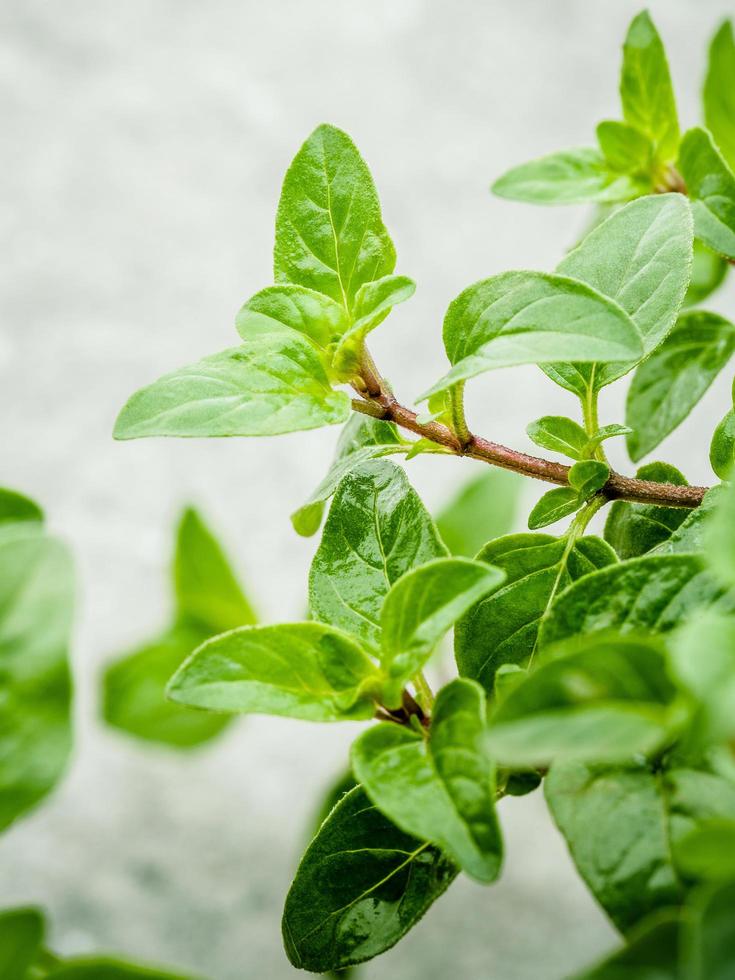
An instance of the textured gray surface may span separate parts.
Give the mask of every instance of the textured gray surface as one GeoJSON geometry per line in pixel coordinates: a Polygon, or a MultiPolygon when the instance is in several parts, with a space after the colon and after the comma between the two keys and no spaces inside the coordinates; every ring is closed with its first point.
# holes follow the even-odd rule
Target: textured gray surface
{"type": "MultiPolygon", "coordinates": [[[[507,166],[554,148],[590,141],[595,120],[616,113],[618,50],[626,24],[639,5],[628,0],[501,0],[491,3],[408,0],[275,0],[271,3],[179,0],[5,1],[0,7],[0,103],[2,250],[0,359],[3,481],[38,496],[77,555],[80,601],[74,656],[79,685],[77,751],[69,777],[51,801],[0,841],[1,903],[37,901],[51,910],[54,944],[67,951],[103,947],[174,964],[217,980],[292,977],[279,945],[279,912],[315,796],[344,758],[353,730],[257,719],[242,723],[211,750],[185,757],[145,749],[102,729],[96,718],[96,677],[106,658],[142,638],[162,621],[171,523],[181,502],[195,500],[229,539],[265,619],[298,618],[303,608],[306,569],[316,543],[295,537],[286,517],[317,481],[332,451],[334,432],[256,441],[112,443],[109,433],[117,410],[130,391],[167,370],[234,342],[233,316],[240,302],[269,281],[273,217],[282,173],[301,140],[323,119],[349,129],[373,167],[403,271],[418,279],[418,294],[375,336],[375,356],[408,400],[443,371],[439,326],[446,304],[468,281],[511,267],[550,268],[583,225],[584,211],[535,209],[489,198],[487,183],[507,166]]],[[[501,805],[509,853],[504,881],[490,890],[459,881],[404,943],[365,971],[365,977],[556,979],[614,942],[612,931],[581,886],[537,796],[501,805]]],[[[498,373],[474,384],[470,413],[476,429],[524,448],[524,424],[546,411],[573,411],[571,400],[534,369],[498,373]]],[[[729,4],[705,0],[655,0],[650,5],[669,45],[685,121],[694,122],[706,37],[729,4]]],[[[728,397],[725,377],[663,451],[695,480],[708,480],[706,419],[723,414],[728,397]]],[[[457,461],[419,460],[410,475],[431,505],[439,501],[470,467],[457,461]]],[[[603,421],[620,420],[621,396],[604,397],[603,421]]],[[[712,305],[726,312],[732,289],[712,305]]]]}

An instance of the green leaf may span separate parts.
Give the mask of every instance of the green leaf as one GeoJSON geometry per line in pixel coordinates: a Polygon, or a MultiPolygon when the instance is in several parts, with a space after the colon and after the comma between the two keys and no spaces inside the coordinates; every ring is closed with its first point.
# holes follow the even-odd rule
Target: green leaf
{"type": "Polygon", "coordinates": [[[382,322],[391,311],[392,307],[410,298],[415,290],[415,284],[409,277],[390,275],[376,281],[363,284],[355,297],[354,312],[354,321],[335,348],[332,367],[337,377],[346,381],[360,374],[360,357],[366,336],[382,322]]]}
{"type": "Polygon", "coordinates": [[[553,598],[575,580],[617,560],[615,554],[605,542],[593,536],[585,536],[570,546],[565,539],[543,534],[524,533],[506,536],[489,543],[479,552],[478,559],[498,567],[507,574],[506,583],[496,592],[477,604],[458,624],[455,630],[455,654],[460,673],[480,682],[488,694],[492,694],[496,671],[503,663],[525,666],[534,651],[539,625],[551,605],[553,598]]]}
{"type": "Polygon", "coordinates": [[[2,694],[0,701],[0,730],[3,734],[0,762],[0,829],[6,827],[45,796],[55,785],[65,769],[71,746],[70,710],[71,690],[68,662],[68,650],[74,593],[71,559],[62,543],[45,535],[41,524],[31,521],[4,528],[0,541],[0,671],[2,694]]]}
{"type": "Polygon", "coordinates": [[[669,645],[670,659],[674,673],[681,683],[697,698],[706,714],[707,732],[708,736],[718,741],[725,741],[735,736],[735,619],[709,613],[692,619],[675,632],[669,645]]]}
{"type": "Polygon", "coordinates": [[[611,471],[607,464],[596,460],[583,460],[576,463],[570,468],[568,476],[570,487],[575,490],[582,500],[586,500],[602,488],[608,480],[611,471]]]}
{"type": "Polygon", "coordinates": [[[708,564],[721,581],[728,584],[731,588],[735,586],[735,483],[717,495],[716,506],[711,517],[708,521],[704,540],[708,564]]]}
{"type": "Polygon", "coordinates": [[[608,439],[619,436],[627,436],[632,430],[626,425],[614,423],[599,428],[589,440],[586,447],[586,454],[591,454],[600,444],[608,439]]]}
{"type": "Polygon", "coordinates": [[[212,634],[206,631],[180,626],[175,627],[114,662],[107,669],[104,676],[103,716],[108,725],[145,740],[183,748],[199,746],[217,736],[232,720],[227,716],[187,709],[166,699],[165,692],[169,680],[191,653],[212,634]]]}
{"type": "Polygon", "coordinates": [[[629,200],[645,192],[645,185],[631,177],[612,170],[598,149],[585,147],[566,150],[550,154],[511,169],[494,182],[491,189],[494,194],[504,198],[538,204],[571,204],[585,202],[610,203],[629,200]]]}
{"type": "Polygon", "coordinates": [[[735,349],[735,325],[717,314],[695,311],[682,314],[672,331],[658,348],[636,370],[628,394],[626,408],[626,422],[634,431],[627,438],[628,449],[632,460],[637,461],[657,447],[689,414],[730,359],[735,349]]]}
{"type": "Polygon", "coordinates": [[[312,536],[321,524],[325,504],[334,493],[344,476],[361,463],[384,456],[405,453],[409,450],[411,444],[403,440],[394,424],[354,412],[340,434],[334,459],[326,475],[306,503],[290,516],[295,530],[302,536],[312,536]]]}
{"type": "Polygon", "coordinates": [[[211,639],[198,648],[173,676],[166,692],[176,703],[228,713],[262,713],[314,721],[333,721],[370,718],[374,712],[373,692],[377,689],[377,671],[372,662],[352,638],[340,631],[318,623],[304,623],[242,627],[211,639]]]}
{"type": "Polygon", "coordinates": [[[735,39],[731,20],[725,20],[714,35],[709,50],[708,69],[703,91],[704,117],[706,125],[731,169],[735,169],[735,39]]]}
{"type": "Polygon", "coordinates": [[[630,174],[637,174],[643,180],[651,167],[653,155],[653,146],[650,139],[633,127],[623,122],[615,121],[603,121],[597,127],[596,133],[599,145],[608,166],[612,171],[630,174]]]}
{"type": "MultiPolygon", "coordinates": [[[[692,260],[692,218],[687,200],[680,194],[661,194],[642,198],[618,210],[596,227],[558,264],[557,273],[580,280],[618,304],[631,318],[640,334],[644,355],[653,352],[673,327],[688,286],[692,260]]],[[[636,358],[609,364],[556,364],[543,369],[553,380],[582,397],[588,389],[599,390],[634,368],[636,358]]]]}
{"type": "Polygon", "coordinates": [[[583,458],[589,443],[589,437],[583,428],[576,422],[569,418],[561,416],[544,416],[527,426],[526,431],[530,439],[537,445],[550,451],[561,453],[575,460],[579,460],[583,458]]]}
{"type": "Polygon", "coordinates": [[[627,945],[590,969],[574,976],[573,980],[681,980],[678,963],[680,912],[677,908],[656,913],[647,919],[631,933],[627,945]]]}
{"type": "Polygon", "coordinates": [[[105,672],[103,714],[107,723],[139,738],[183,748],[202,744],[217,735],[231,721],[227,717],[189,710],[166,700],[165,691],[170,678],[192,652],[212,635],[243,625],[253,624],[256,620],[253,609],[244,595],[218,542],[194,508],[185,508],[179,521],[173,567],[176,613],[172,625],[157,637],[112,663],[105,672]]]}
{"type": "Polygon", "coordinates": [[[532,531],[552,524],[575,512],[580,507],[582,502],[577,491],[570,487],[561,487],[545,492],[532,509],[528,518],[528,526],[532,531]]]}
{"type": "Polygon", "coordinates": [[[700,824],[678,843],[676,851],[677,864],[689,877],[717,881],[735,881],[735,821],[713,820],[700,824]]]}
{"type": "Polygon", "coordinates": [[[273,435],[343,422],[349,415],[351,404],[346,392],[332,390],[322,359],[313,344],[300,333],[285,329],[273,334],[255,335],[239,347],[232,348],[166,375],[133,395],[122,410],[115,425],[114,435],[118,440],[153,436],[206,437],[273,435]]]}
{"type": "Polygon", "coordinates": [[[431,518],[401,469],[383,459],[360,464],[344,477],[334,497],[319,547],[312,562],[309,589],[311,617],[352,633],[368,648],[376,652],[380,649],[380,614],[383,602],[392,585],[408,571],[435,558],[445,557],[447,553],[431,518]]]}
{"type": "Polygon", "coordinates": [[[596,898],[619,929],[628,933],[647,914],[680,903],[684,892],[680,869],[674,858],[679,854],[679,844],[697,826],[735,813],[735,786],[728,780],[705,769],[679,765],[650,767],[640,764],[618,769],[563,761],[552,766],[544,785],[546,799],[556,824],[566,839],[578,870],[596,898]]]}
{"type": "Polygon", "coordinates": [[[513,766],[544,765],[556,759],[602,762],[624,761],[637,753],[652,752],[665,744],[682,719],[677,689],[667,675],[664,649],[654,640],[604,634],[576,638],[548,654],[523,681],[506,696],[491,716],[488,733],[490,750],[499,763],[513,766]]]}
{"type": "Polygon", "coordinates": [[[191,623],[205,630],[209,635],[225,631],[238,626],[255,624],[256,617],[251,605],[243,593],[221,546],[196,510],[190,507],[184,510],[179,523],[173,569],[178,621],[185,623],[191,623]]]}
{"type": "MultiPolygon", "coordinates": [[[[687,518],[688,512],[682,508],[670,508],[657,505],[639,504],[622,501],[614,501],[605,524],[604,537],[612,546],[622,560],[638,557],[650,551],[668,540],[687,518]]],[[[688,485],[686,478],[674,467],[667,463],[653,462],[639,468],[635,477],[639,479],[684,486],[688,485]]]]}
{"type": "Polygon", "coordinates": [[[48,974],[48,980],[188,980],[184,975],[141,966],[106,957],[89,956],[69,960],[48,974]]]}
{"type": "Polygon", "coordinates": [[[642,11],[631,23],[624,43],[620,90],[624,118],[628,124],[649,137],[653,144],[656,157],[660,162],[669,162],[675,158],[679,140],[679,127],[675,100],[665,50],[660,37],[647,11],[642,11]]]}
{"type": "Polygon", "coordinates": [[[296,967],[318,973],[340,969],[370,959],[395,945],[421,918],[429,907],[446,889],[456,876],[457,868],[438,849],[399,830],[370,801],[359,786],[346,795],[332,812],[305,853],[286,900],[282,922],[284,945],[290,962],[296,967]]]}
{"type": "Polygon", "coordinates": [[[42,522],[44,518],[43,511],[34,501],[22,494],[8,488],[0,487],[0,524],[21,522],[26,521],[42,522]]]}
{"type": "Polygon", "coordinates": [[[397,700],[400,705],[400,685],[422,669],[443,636],[467,610],[501,585],[505,578],[505,572],[484,562],[460,557],[447,557],[437,559],[407,572],[391,588],[385,598],[381,615],[382,642],[381,663],[390,680],[392,688],[397,689],[397,700]]]}
{"type": "Polygon", "coordinates": [[[437,845],[472,877],[483,883],[492,883],[498,877],[502,856],[502,841],[495,811],[495,789],[494,766],[484,747],[485,697],[481,688],[472,681],[456,679],[440,691],[436,700],[428,739],[412,730],[390,723],[382,723],[365,731],[352,746],[353,769],[370,798],[386,816],[405,832],[437,845]]]}
{"type": "Polygon", "coordinates": [[[693,899],[691,919],[682,956],[686,971],[685,976],[694,980],[729,980],[735,972],[735,881],[726,883],[701,890],[693,899]]]}
{"type": "Polygon", "coordinates": [[[709,454],[710,463],[715,474],[721,479],[726,480],[730,479],[733,463],[735,459],[735,412],[731,408],[718,424],[713,434],[709,454]]]}
{"type": "Polygon", "coordinates": [[[702,553],[705,551],[705,538],[710,520],[720,498],[725,489],[721,484],[709,489],[706,493],[700,506],[688,512],[685,518],[668,538],[651,550],[650,554],[702,553]]]}
{"type": "Polygon", "coordinates": [[[692,207],[696,235],[713,250],[729,258],[735,258],[735,178],[706,130],[699,128],[692,128],[684,136],[680,147],[679,167],[685,180],[692,207]]]}
{"type": "Polygon", "coordinates": [[[539,646],[543,648],[578,635],[617,629],[625,633],[664,633],[678,625],[696,610],[710,607],[727,612],[735,608],[735,601],[712,578],[697,555],[673,554],[662,556],[647,555],[596,571],[570,586],[555,602],[540,631],[539,646]]]}
{"type": "Polygon", "coordinates": [[[707,246],[696,237],[694,242],[691,280],[684,301],[684,306],[695,306],[705,301],[723,282],[730,267],[728,261],[707,246]]]}
{"type": "Polygon", "coordinates": [[[5,980],[27,980],[29,969],[36,958],[43,940],[44,930],[44,922],[42,914],[35,908],[14,909],[0,913],[0,976],[5,980]]]}
{"type": "Polygon", "coordinates": [[[243,305],[236,318],[236,327],[243,340],[248,341],[258,336],[293,331],[303,335],[319,348],[324,351],[348,329],[349,321],[342,305],[329,297],[299,285],[285,284],[265,288],[256,294],[243,305]]]}
{"type": "Polygon", "coordinates": [[[353,309],[358,291],[362,285],[392,273],[395,265],[395,250],[382,220],[379,199],[369,170],[349,136],[333,126],[321,125],[307,138],[286,173],[277,212],[274,257],[275,281],[295,283],[325,294],[339,303],[350,313],[353,309]]]}
{"type": "Polygon", "coordinates": [[[436,522],[440,535],[452,554],[473,557],[484,544],[508,532],[514,523],[519,493],[522,480],[518,475],[504,470],[484,466],[482,472],[462,486],[457,493],[438,514],[436,522]]]}
{"type": "Polygon", "coordinates": [[[489,370],[524,364],[539,364],[573,358],[582,361],[620,361],[640,358],[642,351],[640,337],[635,324],[620,306],[591,287],[566,276],[534,272],[507,272],[476,283],[466,289],[451,303],[445,316],[443,332],[445,348],[453,368],[424,395],[422,399],[489,370]]]}

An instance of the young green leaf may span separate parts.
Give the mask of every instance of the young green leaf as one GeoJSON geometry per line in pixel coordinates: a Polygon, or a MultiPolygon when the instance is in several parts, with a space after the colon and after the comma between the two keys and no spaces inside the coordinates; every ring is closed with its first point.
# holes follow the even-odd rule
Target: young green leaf
{"type": "Polygon", "coordinates": [[[626,440],[632,461],[637,461],[657,447],[689,414],[730,359],[735,349],[735,325],[719,315],[700,311],[682,313],[671,332],[654,352],[635,371],[626,404],[626,421],[633,431],[626,440]]]}
{"type": "MultiPolygon", "coordinates": [[[[394,584],[386,595],[381,614],[382,645],[381,662],[400,705],[400,685],[422,669],[443,636],[467,610],[500,586],[505,578],[505,572],[484,562],[458,557],[447,557],[437,559],[407,572],[394,584]]],[[[391,702],[397,699],[389,696],[391,702]]],[[[397,706],[389,702],[389,707],[397,706]]]]}
{"type": "Polygon", "coordinates": [[[624,118],[629,125],[649,137],[653,144],[656,158],[663,163],[674,160],[679,142],[679,127],[675,100],[665,50],[660,37],[647,11],[642,11],[631,23],[623,46],[623,60],[620,83],[620,92],[624,118]]]}
{"type": "Polygon", "coordinates": [[[518,475],[505,470],[485,466],[478,475],[463,485],[457,493],[438,514],[436,522],[440,535],[452,554],[473,557],[484,544],[510,531],[515,518],[521,481],[518,475]]]}
{"type": "Polygon", "coordinates": [[[632,126],[620,121],[603,121],[597,127],[596,133],[599,145],[608,166],[612,171],[629,174],[636,174],[642,182],[650,171],[653,158],[653,145],[650,139],[632,126]]]}
{"type": "Polygon", "coordinates": [[[544,416],[527,426],[526,431],[530,439],[537,445],[547,450],[560,453],[576,460],[583,459],[590,439],[584,429],[576,422],[569,418],[561,416],[544,416]]]}
{"type": "Polygon", "coordinates": [[[643,351],[638,329],[625,311],[615,302],[588,285],[566,276],[534,272],[507,272],[469,286],[451,303],[445,316],[443,332],[445,348],[453,368],[424,395],[422,399],[489,370],[524,364],[541,364],[566,359],[603,362],[638,359],[643,351]]]}
{"type": "Polygon", "coordinates": [[[373,282],[364,283],[357,292],[354,305],[353,322],[338,343],[334,351],[332,369],[338,378],[348,380],[360,374],[360,357],[365,337],[386,318],[394,306],[410,298],[415,290],[415,284],[409,277],[392,275],[373,282]]]}
{"type": "Polygon", "coordinates": [[[678,963],[678,956],[681,913],[674,907],[655,914],[647,919],[630,934],[627,944],[597,965],[574,976],[571,980],[681,980],[678,963]]]}
{"type": "Polygon", "coordinates": [[[731,20],[725,20],[714,35],[709,50],[708,69],[703,92],[704,114],[705,123],[731,169],[735,170],[735,39],[731,20]]]}
{"type": "Polygon", "coordinates": [[[392,273],[395,265],[395,250],[382,220],[379,199],[369,170],[349,136],[333,126],[321,125],[307,138],[286,173],[277,212],[274,263],[275,281],[295,283],[325,294],[341,304],[347,312],[352,312],[358,291],[362,285],[392,273]]]}
{"type": "Polygon", "coordinates": [[[589,202],[612,203],[629,200],[646,192],[645,183],[633,177],[613,170],[598,149],[585,147],[556,152],[513,168],[505,173],[493,183],[491,190],[495,195],[513,200],[545,205],[589,202]]]}
{"type": "Polygon", "coordinates": [[[721,479],[730,480],[735,454],[735,411],[730,409],[716,427],[711,441],[709,455],[710,463],[715,474],[721,479]]]}
{"type": "Polygon", "coordinates": [[[334,459],[326,475],[306,503],[290,516],[295,530],[302,536],[311,536],[319,529],[325,505],[347,473],[363,462],[385,456],[406,453],[412,444],[402,439],[395,425],[357,413],[353,413],[341,433],[338,441],[334,459]]]}
{"type": "Polygon", "coordinates": [[[735,609],[735,601],[706,571],[700,558],[694,555],[673,554],[662,556],[644,556],[596,571],[570,586],[556,601],[540,629],[539,646],[544,648],[579,635],[615,629],[625,633],[664,633],[674,628],[695,611],[710,607],[727,612],[735,609]]]}
{"type": "Polygon", "coordinates": [[[585,455],[591,455],[598,446],[603,442],[611,438],[628,435],[632,431],[628,426],[620,424],[614,423],[599,428],[586,444],[585,451],[585,455]]]}
{"type": "MultiPolygon", "coordinates": [[[[650,551],[668,540],[687,518],[687,511],[681,508],[669,508],[656,505],[639,504],[616,500],[610,509],[604,531],[604,538],[615,550],[621,560],[638,557],[650,551]]],[[[635,477],[639,479],[684,486],[688,485],[686,478],[674,467],[667,463],[653,462],[639,468],[635,477]]]]}
{"type": "Polygon", "coordinates": [[[700,239],[695,238],[694,243],[691,279],[683,305],[688,306],[696,306],[705,301],[723,282],[730,267],[727,260],[704,244],[700,239]]]}
{"type": "Polygon", "coordinates": [[[236,318],[236,327],[242,339],[246,342],[258,336],[293,330],[305,336],[317,347],[324,351],[348,329],[349,320],[343,306],[324,294],[293,284],[284,284],[265,288],[249,299],[240,310],[236,318]]]}
{"type": "Polygon", "coordinates": [[[35,908],[20,908],[0,913],[0,976],[5,980],[26,980],[30,977],[29,971],[36,958],[41,946],[45,928],[42,914],[35,908]]]}
{"type": "Polygon", "coordinates": [[[665,656],[661,645],[653,640],[605,634],[578,638],[556,648],[499,704],[491,717],[488,732],[490,750],[499,763],[515,766],[544,765],[557,759],[597,762],[623,761],[638,753],[648,753],[660,748],[671,736],[682,719],[677,689],[667,675],[665,656]]]}
{"type": "Polygon", "coordinates": [[[506,582],[499,590],[478,603],[457,625],[455,632],[455,655],[460,674],[478,680],[489,694],[493,693],[494,677],[499,667],[507,663],[525,666],[534,651],[539,625],[557,594],[562,592],[571,582],[617,560],[614,552],[605,542],[593,536],[584,537],[570,546],[566,540],[548,535],[524,533],[502,537],[486,545],[478,554],[477,558],[506,572],[506,582]]]}
{"type": "Polygon", "coordinates": [[[210,636],[211,632],[191,627],[177,626],[112,663],[107,669],[104,676],[103,716],[106,724],[142,739],[183,749],[198,746],[217,736],[232,720],[229,716],[187,709],[166,699],[165,692],[169,680],[191,653],[210,636]]]}
{"type": "Polygon", "coordinates": [[[167,695],[177,703],[227,713],[262,713],[314,721],[333,721],[370,718],[376,709],[371,695],[377,690],[377,671],[370,659],[350,636],[321,623],[305,622],[267,626],[249,626],[236,629],[205,642],[181,666],[168,684],[167,695]]]}
{"type": "MultiPolygon", "coordinates": [[[[689,206],[682,194],[665,194],[644,197],[617,211],[596,227],[558,264],[557,273],[580,280],[617,303],[632,319],[640,334],[644,354],[651,353],[671,330],[688,287],[692,258],[692,220],[689,206]]],[[[553,380],[582,397],[588,389],[598,390],[634,368],[635,360],[605,364],[555,364],[543,369],[553,380]]],[[[583,359],[574,356],[575,363],[583,359]]]]}
{"type": "Polygon", "coordinates": [[[196,510],[189,507],[184,510],[179,523],[173,569],[178,622],[199,626],[210,635],[244,625],[253,625],[257,620],[251,604],[245,596],[219,543],[196,510]]]}
{"type": "Polygon", "coordinates": [[[345,796],[330,814],[304,855],[285,902],[282,927],[284,944],[289,960],[295,967],[319,973],[342,969],[376,956],[395,945],[422,917],[431,904],[448,888],[459,870],[440,850],[401,831],[372,804],[362,788],[357,787],[345,796]]]}
{"type": "Polygon", "coordinates": [[[679,166],[687,186],[687,191],[691,200],[695,231],[698,237],[713,250],[729,258],[735,258],[735,177],[723,159],[708,132],[700,128],[692,128],[684,136],[680,147],[679,166]]]}
{"type": "Polygon", "coordinates": [[[435,558],[445,557],[447,553],[430,516],[402,470],[386,460],[376,460],[360,464],[344,477],[334,497],[319,547],[312,562],[309,586],[310,611],[313,618],[350,632],[375,653],[380,649],[380,614],[383,602],[392,585],[408,571],[435,558]]]}
{"type": "Polygon", "coordinates": [[[532,509],[528,518],[528,529],[535,530],[550,525],[574,513],[581,505],[583,501],[576,490],[571,487],[560,487],[545,492],[532,509]]]}
{"type": "Polygon", "coordinates": [[[592,496],[604,486],[610,476],[610,469],[607,464],[597,460],[583,460],[576,463],[570,468],[568,476],[570,487],[575,490],[581,500],[586,500],[592,496]]]}
{"type": "Polygon", "coordinates": [[[166,375],[134,394],[123,408],[116,422],[114,435],[118,440],[154,436],[207,437],[273,435],[343,422],[348,417],[351,405],[348,393],[332,390],[323,361],[314,345],[300,333],[284,328],[278,332],[254,335],[239,347],[232,348],[166,375]]]}
{"type": "Polygon", "coordinates": [[[3,733],[3,748],[0,760],[0,830],[33,806],[51,790],[64,771],[71,747],[70,709],[71,687],[68,664],[68,649],[74,593],[71,559],[61,543],[45,534],[41,524],[32,520],[13,525],[7,525],[0,536],[0,671],[3,693],[0,703],[0,729],[3,733]]]}
{"type": "Polygon", "coordinates": [[[22,494],[8,488],[0,487],[0,525],[8,523],[14,523],[26,521],[42,522],[44,518],[43,511],[34,501],[22,494]]]}
{"type": "Polygon", "coordinates": [[[496,816],[494,766],[484,746],[485,714],[485,696],[481,688],[472,681],[456,679],[438,693],[427,740],[419,733],[391,723],[381,723],[365,731],[352,746],[353,769],[369,797],[387,817],[405,832],[437,845],[474,879],[489,884],[499,875],[502,852],[502,841],[496,816]]]}

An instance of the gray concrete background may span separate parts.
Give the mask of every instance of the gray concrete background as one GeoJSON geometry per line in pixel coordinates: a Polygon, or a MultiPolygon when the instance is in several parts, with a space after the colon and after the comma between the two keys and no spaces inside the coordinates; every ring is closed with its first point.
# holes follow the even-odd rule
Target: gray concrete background
{"type": "MultiPolygon", "coordinates": [[[[510,0],[481,3],[416,0],[274,0],[270,3],[178,0],[5,1],[0,5],[1,201],[3,246],[0,412],[3,482],[37,496],[77,556],[80,600],[73,656],[79,687],[77,750],[69,776],[51,801],[0,841],[0,904],[39,902],[51,911],[54,945],[63,950],[114,949],[223,980],[294,976],[280,949],[279,912],[319,788],[343,762],[353,730],[254,718],[240,724],[210,750],[188,756],[149,750],[105,730],[96,719],[97,675],[106,659],[148,635],[164,618],[171,525],[182,502],[195,501],[227,539],[264,619],[299,618],[304,607],[306,570],[316,543],[295,537],[287,520],[326,468],[336,433],[329,431],[258,441],[149,441],[114,445],[109,431],[127,394],[167,370],[234,343],[233,317],[241,301],[269,282],[273,217],[283,171],[303,138],[318,121],[330,120],[351,132],[374,171],[403,272],[418,279],[418,294],[375,335],[375,356],[407,400],[443,372],[440,322],[448,301],[472,280],[509,268],[551,268],[585,221],[583,209],[544,210],[492,199],[486,187],[504,168],[551,149],[590,142],[596,120],[617,114],[618,47],[638,1],[510,0]]],[[[612,931],[579,882],[538,796],[501,805],[509,853],[503,881],[489,890],[460,880],[399,947],[363,971],[366,978],[560,978],[615,942],[612,931]]],[[[571,399],[534,369],[497,373],[473,384],[469,410],[476,430],[525,448],[524,424],[544,412],[573,412],[571,399]]],[[[684,123],[695,122],[706,38],[732,6],[717,0],[655,0],[650,5],[669,47],[684,123]]],[[[696,480],[708,481],[706,422],[725,413],[729,378],[723,378],[662,452],[696,480]]],[[[410,476],[433,507],[470,471],[470,463],[419,459],[410,476]]],[[[622,392],[607,392],[602,407],[604,422],[621,420],[622,392]]],[[[732,288],[711,303],[724,312],[732,308],[732,288]]]]}

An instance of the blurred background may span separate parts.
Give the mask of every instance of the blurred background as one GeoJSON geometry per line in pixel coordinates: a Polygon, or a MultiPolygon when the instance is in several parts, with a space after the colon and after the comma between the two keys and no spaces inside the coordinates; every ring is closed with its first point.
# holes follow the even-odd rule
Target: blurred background
{"type": "MultiPolygon", "coordinates": [[[[318,540],[296,536],[287,515],[304,501],[327,467],[337,433],[331,430],[260,440],[155,440],[114,444],[110,434],[116,413],[132,391],[169,370],[236,343],[234,315],[244,299],[270,282],[273,221],[283,172],[302,141],[318,122],[330,121],[350,131],[373,171],[399,257],[397,270],[417,279],[417,295],[372,336],[375,359],[407,402],[444,371],[440,324],[447,304],[466,284],[512,267],[551,269],[585,225],[585,209],[541,209],[491,198],[488,183],[510,166],[554,149],[593,142],[595,122],[618,114],[619,49],[628,22],[641,6],[630,0],[454,0],[245,0],[5,1],[0,6],[0,202],[2,246],[0,361],[1,481],[37,498],[76,556],[80,595],[73,655],[78,690],[76,752],[68,777],[50,800],[0,839],[0,906],[36,902],[50,910],[53,946],[63,953],[105,948],[220,980],[294,977],[280,946],[280,909],[321,792],[344,764],[355,726],[318,726],[265,718],[242,720],[211,746],[189,754],[139,744],[99,722],[99,676],[105,662],[155,633],[168,617],[168,567],[175,517],[184,502],[194,502],[222,537],[264,622],[300,618],[305,608],[307,570],[318,540]]],[[[363,969],[366,978],[560,978],[616,943],[613,931],[578,880],[539,794],[500,805],[508,846],[504,879],[488,890],[461,878],[399,947],[363,969]]],[[[571,397],[533,368],[488,374],[470,387],[468,414],[475,431],[528,450],[525,424],[542,414],[575,412],[571,397]]],[[[668,48],[684,126],[697,122],[707,40],[732,4],[711,0],[653,0],[649,6],[668,48]]],[[[707,430],[730,404],[726,371],[685,424],[656,454],[680,465],[692,482],[710,482],[707,430]]],[[[471,462],[430,458],[409,462],[409,477],[433,509],[476,470],[471,462]]],[[[622,421],[624,391],[605,389],[601,422],[622,421]]],[[[733,281],[707,307],[733,313],[733,281]]],[[[616,464],[630,472],[619,440],[609,445],[616,464]]],[[[524,503],[531,505],[543,488],[527,484],[524,503]]]]}

